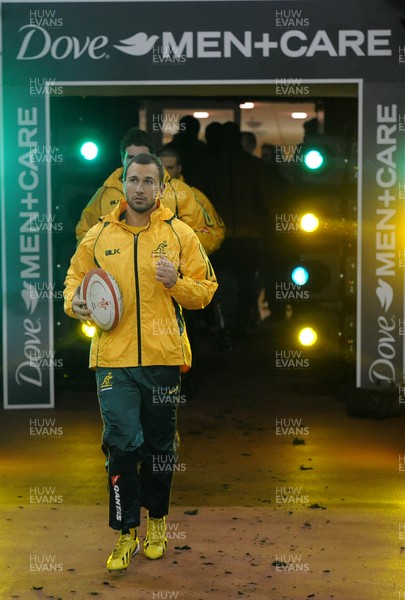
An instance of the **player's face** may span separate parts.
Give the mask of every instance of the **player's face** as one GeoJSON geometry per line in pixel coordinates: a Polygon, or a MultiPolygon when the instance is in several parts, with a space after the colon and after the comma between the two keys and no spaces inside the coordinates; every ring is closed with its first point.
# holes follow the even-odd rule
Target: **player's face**
{"type": "Polygon", "coordinates": [[[161,161],[163,165],[169,173],[172,179],[173,178],[179,178],[181,174],[181,167],[177,162],[176,157],[168,156],[161,156],[161,161]]]}
{"type": "Polygon", "coordinates": [[[149,147],[145,146],[141,146],[131,145],[127,147],[126,148],[126,149],[124,157],[124,166],[135,156],[138,154],[143,153],[150,153],[149,147]]]}
{"type": "Polygon", "coordinates": [[[125,184],[125,193],[128,207],[137,213],[151,213],[156,207],[156,201],[160,196],[161,188],[159,184],[159,174],[156,164],[150,164],[144,165],[142,164],[132,163],[127,170],[125,184]]]}

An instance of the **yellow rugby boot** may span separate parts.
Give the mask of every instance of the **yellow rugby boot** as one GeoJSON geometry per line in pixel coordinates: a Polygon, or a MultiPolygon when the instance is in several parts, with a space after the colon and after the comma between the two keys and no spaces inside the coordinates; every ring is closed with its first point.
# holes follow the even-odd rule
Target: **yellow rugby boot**
{"type": "Polygon", "coordinates": [[[147,534],[144,543],[144,553],[147,558],[153,560],[161,558],[165,553],[167,548],[166,525],[165,517],[159,518],[151,518],[148,513],[147,520],[147,534]]]}
{"type": "Polygon", "coordinates": [[[121,571],[127,569],[130,561],[131,557],[137,554],[139,550],[139,541],[136,529],[130,529],[130,533],[124,534],[121,533],[118,541],[114,549],[107,560],[107,568],[110,572],[115,571],[121,571]]]}

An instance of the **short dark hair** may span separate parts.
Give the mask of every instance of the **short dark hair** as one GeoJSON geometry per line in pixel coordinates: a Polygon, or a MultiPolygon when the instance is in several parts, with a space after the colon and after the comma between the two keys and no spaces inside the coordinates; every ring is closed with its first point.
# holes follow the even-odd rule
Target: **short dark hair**
{"type": "Polygon", "coordinates": [[[182,165],[182,161],[179,152],[169,143],[162,148],[157,152],[157,156],[160,157],[173,157],[175,158],[178,165],[182,165]]]}
{"type": "Polygon", "coordinates": [[[155,164],[158,170],[159,178],[159,185],[163,184],[164,176],[164,168],[159,158],[151,153],[140,153],[133,157],[132,157],[130,161],[125,165],[123,175],[123,180],[125,181],[127,176],[127,172],[130,165],[134,163],[142,165],[155,164]]]}
{"type": "Polygon", "coordinates": [[[251,148],[253,150],[255,150],[257,145],[257,139],[254,133],[249,131],[242,131],[241,133],[241,137],[242,141],[244,139],[251,148]]]}
{"type": "Polygon", "coordinates": [[[179,124],[180,125],[179,132],[181,134],[186,134],[191,137],[198,137],[200,129],[200,123],[198,119],[192,115],[185,115],[180,119],[179,124]]]}
{"type": "Polygon", "coordinates": [[[125,134],[122,138],[120,144],[120,150],[121,158],[124,159],[125,153],[127,147],[132,145],[139,146],[144,146],[148,147],[150,153],[155,154],[155,149],[153,141],[151,137],[147,132],[136,127],[131,127],[125,134]]]}

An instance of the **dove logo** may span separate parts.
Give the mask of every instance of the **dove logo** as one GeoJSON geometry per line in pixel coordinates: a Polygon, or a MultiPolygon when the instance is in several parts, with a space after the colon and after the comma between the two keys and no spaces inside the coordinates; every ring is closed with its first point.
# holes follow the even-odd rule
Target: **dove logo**
{"type": "Polygon", "coordinates": [[[24,302],[26,308],[30,313],[32,315],[36,308],[39,300],[39,295],[37,289],[31,284],[24,280],[23,284],[23,288],[24,288],[21,292],[21,296],[24,302]]]}
{"type": "Polygon", "coordinates": [[[386,312],[389,310],[393,300],[393,288],[386,282],[380,278],[378,281],[378,286],[376,289],[376,294],[380,301],[382,309],[386,312]]]}
{"type": "Polygon", "coordinates": [[[107,56],[104,50],[108,43],[108,39],[104,34],[91,39],[88,35],[82,43],[76,36],[61,36],[53,40],[49,32],[42,27],[32,24],[22,26],[19,31],[28,30],[23,40],[17,55],[17,60],[37,60],[49,55],[56,60],[61,60],[70,57],[76,60],[83,56],[87,55],[91,59],[98,60],[107,56]],[[35,52],[29,52],[33,45],[35,52]]]}
{"type": "Polygon", "coordinates": [[[396,382],[394,361],[396,356],[395,345],[395,338],[393,333],[396,328],[396,322],[394,316],[389,320],[384,316],[380,316],[378,319],[379,334],[378,345],[378,352],[379,358],[373,361],[369,368],[369,378],[371,382],[378,383],[382,381],[389,382],[396,382]]]}
{"type": "Polygon", "coordinates": [[[143,56],[151,51],[156,41],[158,40],[159,36],[155,35],[148,37],[146,33],[140,32],[132,36],[123,40],[120,40],[120,44],[124,45],[114,45],[114,48],[126,54],[133,56],[143,56]]]}
{"type": "Polygon", "coordinates": [[[41,347],[41,340],[39,336],[41,333],[41,323],[39,319],[35,322],[28,318],[25,318],[23,323],[24,327],[25,342],[24,343],[24,356],[27,359],[19,364],[15,372],[15,379],[18,385],[22,385],[23,382],[36,386],[42,387],[42,372],[40,367],[37,362],[32,360],[32,355],[38,355],[41,347]]]}

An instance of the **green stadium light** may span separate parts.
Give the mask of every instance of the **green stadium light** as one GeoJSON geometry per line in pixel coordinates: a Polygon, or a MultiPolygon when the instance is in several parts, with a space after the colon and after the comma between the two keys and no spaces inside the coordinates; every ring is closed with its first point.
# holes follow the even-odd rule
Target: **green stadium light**
{"type": "Polygon", "coordinates": [[[307,269],[305,267],[301,266],[297,266],[292,270],[291,277],[292,281],[297,285],[302,286],[306,284],[308,282],[309,278],[309,273],[307,269]]]}
{"type": "Polygon", "coordinates": [[[86,160],[88,161],[92,161],[96,159],[99,153],[99,149],[97,144],[94,141],[88,140],[81,144],[80,151],[81,156],[86,160]]]}
{"type": "Polygon", "coordinates": [[[298,145],[296,149],[296,159],[295,184],[307,183],[313,185],[342,185],[345,179],[347,170],[346,151],[346,142],[342,137],[331,135],[314,135],[306,139],[303,143],[298,145]]]}
{"type": "Polygon", "coordinates": [[[311,149],[306,152],[304,156],[304,163],[307,168],[313,171],[320,169],[323,165],[325,161],[324,155],[322,154],[320,150],[316,149],[311,149]]]}

